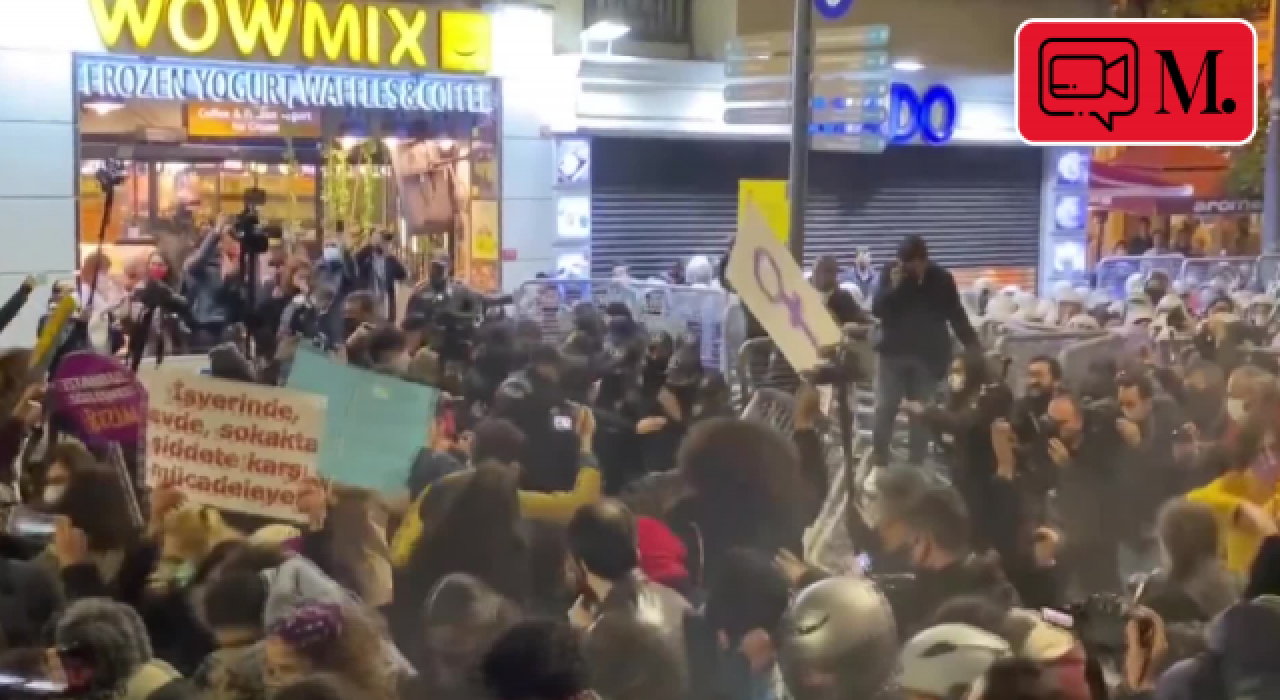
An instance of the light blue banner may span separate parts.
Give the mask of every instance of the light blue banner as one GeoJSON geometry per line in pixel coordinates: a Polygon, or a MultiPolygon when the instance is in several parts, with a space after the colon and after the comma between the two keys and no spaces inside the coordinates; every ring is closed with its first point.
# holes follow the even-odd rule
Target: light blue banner
{"type": "Polygon", "coordinates": [[[429,443],[439,397],[438,390],[337,363],[318,353],[299,349],[286,384],[290,388],[323,396],[328,400],[326,427],[319,458],[320,474],[341,483],[391,494],[404,490],[411,467],[421,448],[429,443]]]}
{"type": "Polygon", "coordinates": [[[242,104],[287,108],[357,108],[428,112],[491,113],[494,108],[493,82],[488,79],[276,65],[126,56],[78,56],[76,71],[77,89],[82,96],[116,98],[242,104]]]}

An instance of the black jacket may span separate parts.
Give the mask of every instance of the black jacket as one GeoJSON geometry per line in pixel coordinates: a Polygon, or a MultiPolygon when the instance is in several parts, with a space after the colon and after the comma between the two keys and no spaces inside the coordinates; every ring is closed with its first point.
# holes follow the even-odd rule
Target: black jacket
{"type": "Polygon", "coordinates": [[[906,639],[923,629],[942,604],[958,596],[980,596],[1004,606],[1016,606],[1020,602],[1016,591],[1005,575],[998,557],[992,553],[983,555],[971,554],[942,569],[917,572],[913,581],[895,590],[885,590],[894,611],[901,637],[906,639]]]}
{"type": "MultiPolygon", "coordinates": [[[[386,294],[388,321],[395,322],[396,304],[396,283],[404,282],[407,278],[407,270],[395,255],[385,255],[386,290],[386,294]]],[[[354,257],[360,285],[366,289],[373,290],[375,273],[374,266],[374,249],[372,245],[366,245],[357,252],[354,257]]]]}
{"type": "Polygon", "coordinates": [[[918,283],[905,279],[895,287],[892,282],[892,268],[887,266],[880,276],[881,283],[873,302],[873,314],[880,320],[880,335],[876,348],[882,355],[914,358],[923,362],[936,377],[945,375],[951,356],[951,340],[948,326],[966,347],[977,347],[980,343],[962,303],[953,277],[948,271],[931,262],[918,283]]]}

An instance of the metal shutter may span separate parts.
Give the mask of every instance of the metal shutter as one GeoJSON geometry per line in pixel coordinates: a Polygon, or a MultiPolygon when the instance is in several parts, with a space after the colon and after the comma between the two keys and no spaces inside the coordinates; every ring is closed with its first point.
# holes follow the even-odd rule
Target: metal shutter
{"type": "MultiPolygon", "coordinates": [[[[807,257],[830,253],[849,265],[858,246],[869,246],[878,261],[892,255],[902,237],[916,232],[927,237],[933,259],[950,268],[1035,268],[1038,262],[1040,214],[1041,150],[1021,147],[962,146],[940,147],[895,147],[880,155],[812,153],[806,241],[807,257]]],[[[786,179],[787,148],[783,143],[597,138],[593,140],[592,274],[607,276],[615,265],[628,264],[637,277],[662,273],[675,260],[697,254],[722,255],[736,228],[738,179],[786,179]]]]}

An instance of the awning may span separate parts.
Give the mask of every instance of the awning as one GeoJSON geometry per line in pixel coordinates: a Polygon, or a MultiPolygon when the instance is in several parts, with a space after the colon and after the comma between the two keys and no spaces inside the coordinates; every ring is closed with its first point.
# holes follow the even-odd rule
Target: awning
{"type": "Polygon", "coordinates": [[[1089,191],[1090,205],[1109,207],[1117,198],[1188,198],[1194,195],[1194,189],[1191,185],[1174,183],[1141,170],[1095,161],[1090,165],[1089,191]]]}

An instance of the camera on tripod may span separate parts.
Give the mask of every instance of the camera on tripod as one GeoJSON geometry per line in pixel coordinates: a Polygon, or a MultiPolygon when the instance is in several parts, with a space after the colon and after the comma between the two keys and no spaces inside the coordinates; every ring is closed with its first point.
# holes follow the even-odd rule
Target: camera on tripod
{"type": "Polygon", "coordinates": [[[257,255],[267,252],[269,239],[273,237],[280,237],[279,227],[268,227],[260,231],[260,219],[257,209],[266,202],[266,192],[259,187],[252,187],[245,190],[243,194],[243,209],[237,216],[233,232],[233,236],[241,245],[243,252],[253,255],[257,255]]]}
{"type": "Polygon", "coordinates": [[[126,177],[124,164],[120,161],[115,159],[108,159],[95,171],[95,176],[101,188],[105,191],[110,191],[125,182],[126,177]]]}

